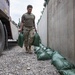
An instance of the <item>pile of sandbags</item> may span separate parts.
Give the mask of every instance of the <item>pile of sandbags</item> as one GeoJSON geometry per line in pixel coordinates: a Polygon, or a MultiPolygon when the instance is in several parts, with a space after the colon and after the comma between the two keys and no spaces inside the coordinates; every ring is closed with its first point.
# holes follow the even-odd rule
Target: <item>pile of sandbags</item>
{"type": "Polygon", "coordinates": [[[51,59],[52,61],[52,63],[57,69],[61,75],[75,75],[75,65],[70,62],[65,58],[58,52],[50,48],[46,47],[41,43],[40,37],[37,33],[35,38],[34,42],[35,40],[34,47],[35,45],[34,50],[35,54],[36,53],[38,61],[39,60],[47,60],[51,59]]]}
{"type": "Polygon", "coordinates": [[[61,70],[59,71],[61,75],[75,75],[75,69],[71,69],[67,70],[61,70]]]}
{"type": "Polygon", "coordinates": [[[40,43],[39,47],[35,47],[34,51],[37,55],[37,59],[40,60],[47,60],[51,59],[53,51],[49,48],[47,48],[42,44],[40,43]]]}
{"type": "Polygon", "coordinates": [[[65,59],[67,58],[62,57],[59,53],[55,51],[53,54],[52,59],[52,63],[58,70],[62,70],[71,69],[75,68],[75,67],[72,63],[67,60],[65,59]]]}

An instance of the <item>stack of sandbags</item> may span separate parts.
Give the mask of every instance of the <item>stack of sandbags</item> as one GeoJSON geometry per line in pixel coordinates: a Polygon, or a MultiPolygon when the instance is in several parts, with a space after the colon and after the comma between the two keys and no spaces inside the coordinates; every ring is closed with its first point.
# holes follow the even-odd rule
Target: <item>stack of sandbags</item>
{"type": "Polygon", "coordinates": [[[62,56],[56,51],[55,51],[52,56],[52,64],[57,68],[61,75],[75,75],[75,65],[70,62],[65,58],[62,56]]]}
{"type": "Polygon", "coordinates": [[[52,60],[52,64],[57,68],[61,75],[75,75],[75,65],[70,62],[65,58],[58,52],[53,50],[50,48],[44,46],[41,42],[39,35],[36,33],[35,38],[33,45],[35,46],[34,51],[36,53],[38,61],[39,60],[47,60],[51,59],[52,60]]]}
{"type": "Polygon", "coordinates": [[[61,75],[75,75],[75,69],[71,69],[67,70],[61,70],[59,71],[61,75]]]}
{"type": "Polygon", "coordinates": [[[35,47],[34,50],[34,51],[37,55],[37,59],[40,60],[47,60],[51,59],[53,51],[54,50],[50,50],[52,49],[46,47],[42,44],[40,43],[39,47],[35,47]]]}

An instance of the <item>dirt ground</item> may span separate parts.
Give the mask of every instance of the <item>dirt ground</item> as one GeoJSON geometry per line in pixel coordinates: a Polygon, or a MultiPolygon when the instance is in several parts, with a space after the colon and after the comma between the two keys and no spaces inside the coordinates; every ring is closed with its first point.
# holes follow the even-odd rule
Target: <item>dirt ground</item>
{"type": "Polygon", "coordinates": [[[26,53],[24,48],[20,48],[19,46],[16,46],[3,52],[3,54],[0,58],[0,75],[59,75],[58,71],[56,69],[52,64],[51,66],[51,60],[42,61],[38,61],[37,58],[36,54],[35,54],[33,50],[33,54],[28,54],[26,53]]]}

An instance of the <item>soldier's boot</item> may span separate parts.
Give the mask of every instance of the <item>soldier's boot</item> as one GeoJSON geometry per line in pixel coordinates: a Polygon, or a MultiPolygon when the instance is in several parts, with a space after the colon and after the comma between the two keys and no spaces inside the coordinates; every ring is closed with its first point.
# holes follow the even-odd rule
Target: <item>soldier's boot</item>
{"type": "Polygon", "coordinates": [[[26,53],[30,52],[29,51],[28,45],[27,47],[25,44],[26,53]]]}
{"type": "Polygon", "coordinates": [[[32,54],[31,46],[29,46],[29,54],[32,54]]]}

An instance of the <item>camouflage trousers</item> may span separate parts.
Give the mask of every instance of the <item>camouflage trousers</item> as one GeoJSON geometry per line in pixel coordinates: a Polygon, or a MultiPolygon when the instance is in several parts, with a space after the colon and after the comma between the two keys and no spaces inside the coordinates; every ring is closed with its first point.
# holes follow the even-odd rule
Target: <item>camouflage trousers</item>
{"type": "Polygon", "coordinates": [[[26,27],[23,29],[24,39],[24,46],[26,47],[31,46],[32,42],[33,42],[34,32],[35,32],[33,27],[31,28],[26,27]]]}

